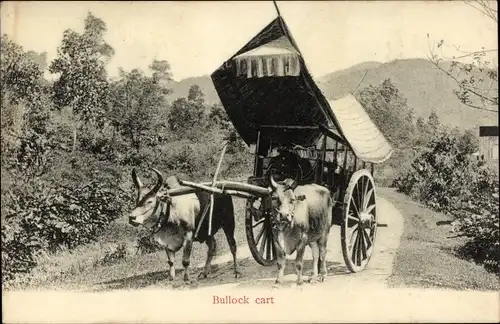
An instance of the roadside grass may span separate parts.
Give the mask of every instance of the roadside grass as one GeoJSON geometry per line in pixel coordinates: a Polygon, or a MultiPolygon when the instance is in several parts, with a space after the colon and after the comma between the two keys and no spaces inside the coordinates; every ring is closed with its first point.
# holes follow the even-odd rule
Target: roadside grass
{"type": "MultiPolygon", "coordinates": [[[[163,250],[147,254],[137,253],[136,241],[139,230],[129,225],[124,217],[114,222],[106,233],[97,242],[78,247],[72,250],[64,250],[52,255],[42,255],[36,268],[29,274],[12,283],[7,289],[12,290],[89,290],[110,289],[118,282],[133,282],[133,287],[150,286],[166,280],[167,258],[163,250]]],[[[238,245],[246,244],[245,229],[244,225],[246,200],[233,197],[236,224],[235,237],[238,245]]],[[[201,269],[193,269],[199,264],[205,262],[207,249],[205,244],[194,243],[191,264],[192,264],[191,275],[195,278],[201,269]]],[[[229,252],[229,247],[222,229],[216,234],[217,244],[217,256],[229,252]]],[[[182,268],[180,251],[176,255],[176,267],[179,272],[182,268]]]]}
{"type": "Polygon", "coordinates": [[[435,212],[412,200],[404,194],[398,193],[395,189],[387,188],[377,188],[377,193],[382,197],[389,200],[402,214],[405,222],[403,235],[394,262],[393,273],[388,282],[390,287],[408,287],[441,288],[460,290],[493,290],[498,291],[500,287],[500,278],[496,275],[487,271],[481,266],[471,261],[462,259],[457,253],[457,249],[465,242],[465,238],[456,238],[452,232],[449,223],[452,218],[441,213],[435,212]]]}

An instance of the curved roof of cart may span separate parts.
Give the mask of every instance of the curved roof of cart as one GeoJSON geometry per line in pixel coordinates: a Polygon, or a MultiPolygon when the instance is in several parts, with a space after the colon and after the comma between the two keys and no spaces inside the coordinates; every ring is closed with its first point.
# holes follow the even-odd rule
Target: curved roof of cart
{"type": "MultiPolygon", "coordinates": [[[[324,125],[351,147],[358,158],[366,162],[381,163],[391,157],[392,149],[389,143],[358,101],[351,95],[335,100],[327,101],[310,74],[300,51],[282,17],[278,16],[236,53],[219,67],[211,76],[215,87],[225,109],[239,134],[248,145],[255,144],[259,127],[263,125],[290,125],[311,126],[324,125]],[[297,54],[301,71],[298,76],[269,76],[249,78],[236,74],[235,59],[265,57],[297,54]]],[[[316,145],[322,135],[320,130],[299,130],[275,131],[272,136],[274,141],[292,142],[304,146],[316,145]]]]}

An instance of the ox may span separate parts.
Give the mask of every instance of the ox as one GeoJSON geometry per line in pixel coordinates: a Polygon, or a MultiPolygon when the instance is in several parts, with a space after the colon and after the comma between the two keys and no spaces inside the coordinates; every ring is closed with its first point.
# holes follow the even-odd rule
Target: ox
{"type": "MultiPolygon", "coordinates": [[[[198,277],[206,278],[209,272],[212,259],[216,251],[216,241],[214,235],[222,228],[227,239],[233,257],[234,267],[234,274],[237,279],[240,275],[236,260],[236,242],[234,237],[235,223],[233,202],[231,196],[221,195],[215,195],[213,209],[212,232],[209,237],[208,232],[208,224],[209,218],[207,214],[202,222],[197,237],[193,237],[201,219],[203,211],[210,202],[210,194],[206,192],[193,193],[172,197],[168,197],[168,192],[162,189],[164,182],[162,174],[158,170],[153,169],[159,179],[153,188],[149,188],[143,185],[136,173],[136,169],[132,169],[132,179],[138,191],[135,206],[129,216],[129,223],[134,226],[142,225],[151,231],[154,240],[164,247],[167,255],[169,268],[168,280],[175,280],[175,253],[183,248],[182,264],[184,269],[184,281],[190,281],[188,270],[190,265],[190,260],[193,242],[206,243],[208,248],[207,257],[204,269],[198,277]]],[[[171,176],[166,181],[166,189],[173,189],[181,187],[178,176],[171,176]]]]}
{"type": "Polygon", "coordinates": [[[271,175],[270,179],[274,209],[273,216],[273,236],[277,259],[278,276],[276,280],[277,285],[283,283],[283,279],[286,256],[296,252],[297,285],[302,284],[303,257],[307,244],[312,249],[313,259],[313,273],[309,281],[323,281],[327,274],[326,261],[326,249],[329,232],[332,222],[333,203],[328,189],[316,184],[310,184],[297,186],[296,182],[289,178],[278,184],[271,175]],[[320,275],[318,279],[318,266],[320,270],[320,275]]]}

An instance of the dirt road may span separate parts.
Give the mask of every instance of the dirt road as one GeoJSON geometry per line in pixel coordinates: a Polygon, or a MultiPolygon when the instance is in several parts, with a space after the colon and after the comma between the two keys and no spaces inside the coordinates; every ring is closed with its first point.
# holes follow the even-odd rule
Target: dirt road
{"type": "MultiPolygon", "coordinates": [[[[382,197],[377,199],[377,212],[379,216],[379,222],[388,226],[386,227],[379,227],[373,256],[367,269],[362,272],[354,274],[350,273],[344,264],[340,242],[340,227],[335,225],[331,228],[327,251],[328,269],[329,267],[328,285],[333,285],[337,288],[342,287],[350,287],[354,284],[365,285],[385,285],[386,278],[392,274],[393,258],[398,248],[404,225],[403,218],[395,207],[382,197]]],[[[271,287],[276,277],[276,267],[263,267],[259,265],[252,259],[250,251],[247,245],[239,246],[238,259],[244,259],[242,269],[244,276],[237,282],[228,283],[218,286],[218,289],[226,289],[230,287],[245,287],[258,285],[271,287]]],[[[288,261],[286,265],[285,287],[297,287],[294,282],[296,279],[294,262],[295,254],[287,257],[288,261]]],[[[312,257],[311,250],[307,247],[304,259],[304,270],[306,274],[312,270],[312,257]]],[[[229,253],[214,259],[213,264],[225,264],[232,260],[229,253]]],[[[225,278],[224,282],[233,281],[229,278],[225,278]]],[[[201,289],[213,289],[211,286],[201,289]]],[[[200,267],[204,264],[200,263],[200,267]]]]}
{"type": "MultiPolygon", "coordinates": [[[[246,244],[239,247],[239,258],[243,277],[239,279],[232,278],[229,253],[216,258],[212,264],[219,264],[209,280],[201,281],[197,288],[175,291],[166,288],[164,283],[133,291],[116,291],[95,293],[23,292],[11,292],[3,294],[4,322],[39,322],[43,321],[72,323],[87,322],[215,322],[267,322],[271,321],[328,322],[364,321],[377,322],[459,322],[486,321],[497,322],[499,318],[498,293],[465,292],[422,289],[401,289],[387,288],[386,280],[392,273],[393,258],[398,247],[403,230],[403,218],[396,208],[383,198],[379,198],[378,205],[379,222],[387,224],[387,227],[380,227],[377,235],[376,248],[368,268],[363,272],[355,274],[348,273],[343,261],[340,245],[340,230],[336,225],[332,229],[327,252],[329,275],[325,283],[296,285],[292,255],[286,266],[285,284],[279,289],[272,288],[276,273],[276,267],[262,267],[253,260],[246,244]],[[216,300],[231,300],[242,303],[220,304],[216,300]]],[[[311,253],[307,250],[304,264],[306,275],[311,269],[311,253]]]]}

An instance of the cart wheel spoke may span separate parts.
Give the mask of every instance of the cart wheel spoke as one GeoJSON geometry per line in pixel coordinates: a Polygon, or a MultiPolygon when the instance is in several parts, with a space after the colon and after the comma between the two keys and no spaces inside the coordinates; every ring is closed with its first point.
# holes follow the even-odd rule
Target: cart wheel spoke
{"type": "Polygon", "coordinates": [[[353,199],[356,203],[355,202],[355,207],[359,215],[359,210],[358,206],[360,207],[362,206],[361,201],[362,203],[362,198],[360,194],[360,186],[358,185],[356,185],[355,188],[356,189],[354,193],[353,191],[353,199]]]}
{"type": "Polygon", "coordinates": [[[373,191],[373,189],[372,188],[369,192],[368,190],[370,186],[369,179],[370,178],[366,178],[366,182],[365,189],[363,194],[364,200],[363,209],[366,209],[367,203],[370,199],[371,198],[371,194],[373,191]]]}
{"type": "Polygon", "coordinates": [[[359,209],[358,209],[356,204],[353,198],[351,198],[351,203],[354,208],[354,210],[357,216],[358,215],[359,217],[359,209]]]}
{"type": "Polygon", "coordinates": [[[363,260],[362,258],[363,242],[363,237],[362,233],[358,233],[358,238],[357,255],[356,265],[360,267],[363,260]]]}
{"type": "Polygon", "coordinates": [[[272,239],[271,235],[267,235],[266,237],[267,241],[266,248],[267,246],[266,253],[266,259],[268,260],[272,260],[272,252],[271,254],[272,248],[272,239]]]}
{"type": "Polygon", "coordinates": [[[356,244],[357,238],[357,233],[358,233],[357,229],[356,229],[351,232],[351,236],[347,239],[349,239],[349,249],[352,250],[356,244]]]}
{"type": "MultiPolygon", "coordinates": [[[[356,252],[357,238],[356,231],[353,235],[353,239],[355,237],[354,243],[350,245],[353,248],[349,249],[349,251],[351,254],[351,258],[353,262],[355,262],[356,256],[356,252]]],[[[352,240],[351,241],[352,243],[352,240]]]]}
{"type": "Polygon", "coordinates": [[[371,214],[373,210],[376,206],[377,205],[373,204],[371,205],[366,209],[365,213],[370,214],[371,214]]]}
{"type": "Polygon", "coordinates": [[[359,224],[355,224],[351,229],[350,227],[350,231],[348,237],[353,237],[351,236],[355,234],[354,233],[358,228],[359,224]]]}
{"type": "Polygon", "coordinates": [[[253,228],[254,228],[261,224],[265,221],[265,218],[262,218],[256,222],[255,223],[254,225],[253,223],[253,228]]]}
{"type": "Polygon", "coordinates": [[[262,227],[256,237],[255,242],[257,246],[260,241],[265,231],[265,226],[262,226],[262,227]]]}
{"type": "Polygon", "coordinates": [[[357,223],[359,223],[359,218],[353,216],[353,215],[350,214],[347,216],[349,221],[350,220],[351,220],[357,223]]]}
{"type": "Polygon", "coordinates": [[[369,234],[367,231],[367,229],[363,229],[364,237],[367,243],[368,243],[368,247],[366,248],[370,248],[373,244],[369,234]]]}
{"type": "Polygon", "coordinates": [[[362,255],[362,259],[363,261],[367,259],[367,249],[368,249],[366,240],[365,239],[365,232],[362,228],[361,231],[362,232],[363,232],[360,236],[361,248],[360,248],[362,255]]]}
{"type": "Polygon", "coordinates": [[[264,250],[266,246],[267,240],[267,232],[266,234],[264,230],[263,232],[262,239],[262,241],[260,245],[259,252],[261,256],[264,256],[264,250]]]}
{"type": "Polygon", "coordinates": [[[363,210],[366,210],[370,201],[371,198],[374,192],[374,191],[373,187],[365,196],[365,200],[363,206],[363,210]]]}

